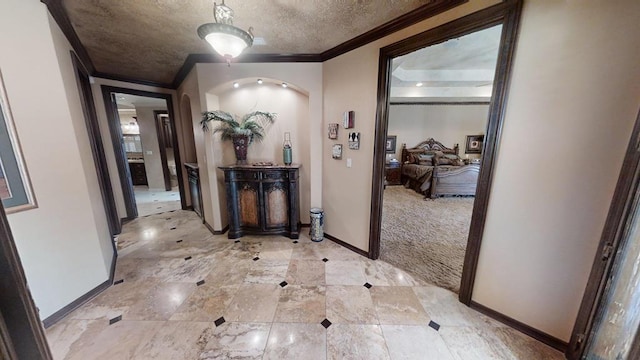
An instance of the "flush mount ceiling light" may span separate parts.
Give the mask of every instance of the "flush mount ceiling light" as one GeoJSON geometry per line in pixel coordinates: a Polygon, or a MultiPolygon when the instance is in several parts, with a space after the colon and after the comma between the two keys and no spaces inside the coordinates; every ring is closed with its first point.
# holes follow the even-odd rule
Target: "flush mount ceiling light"
{"type": "Polygon", "coordinates": [[[211,45],[215,51],[226,59],[228,64],[230,64],[230,60],[238,56],[247,48],[252,46],[253,42],[252,27],[248,32],[233,26],[233,21],[234,13],[232,9],[225,5],[224,0],[218,6],[214,1],[214,7],[213,11],[214,15],[215,23],[207,23],[198,27],[197,32],[200,37],[211,45]]]}
{"type": "Polygon", "coordinates": [[[421,82],[419,82],[417,83],[416,84],[417,87],[422,87],[423,85],[423,83],[421,82]]]}
{"type": "Polygon", "coordinates": [[[257,82],[258,84],[262,84],[263,82],[263,80],[262,79],[258,79],[257,82]]]}
{"type": "Polygon", "coordinates": [[[234,88],[238,88],[239,87],[239,83],[238,82],[234,82],[233,85],[234,88]]]}
{"type": "Polygon", "coordinates": [[[288,86],[288,84],[284,82],[280,85],[284,88],[287,88],[288,86]]]}

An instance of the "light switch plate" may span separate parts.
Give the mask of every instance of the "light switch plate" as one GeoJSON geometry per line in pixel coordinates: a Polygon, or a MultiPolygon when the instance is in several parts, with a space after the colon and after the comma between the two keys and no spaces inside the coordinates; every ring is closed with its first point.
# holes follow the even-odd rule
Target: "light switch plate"
{"type": "Polygon", "coordinates": [[[151,150],[147,150],[146,152],[145,150],[146,155],[152,155],[152,151],[151,150]]]}
{"type": "Polygon", "coordinates": [[[351,158],[347,158],[346,160],[346,164],[347,168],[351,168],[352,166],[352,160],[351,158]]]}

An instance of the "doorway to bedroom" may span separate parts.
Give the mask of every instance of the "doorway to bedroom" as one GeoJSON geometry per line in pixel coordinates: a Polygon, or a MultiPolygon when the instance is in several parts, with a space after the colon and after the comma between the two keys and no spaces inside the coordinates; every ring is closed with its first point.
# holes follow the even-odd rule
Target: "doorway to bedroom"
{"type": "Polygon", "coordinates": [[[369,257],[386,259],[428,283],[458,291],[459,301],[473,307],[471,301],[500,135],[503,124],[510,76],[522,3],[517,1],[494,6],[382,48],[380,52],[378,83],[378,100],[372,188],[369,257]],[[426,242],[432,242],[423,258],[416,249],[426,242]],[[394,241],[400,245],[393,251],[387,243],[394,241]],[[395,251],[405,255],[389,259],[395,251]],[[408,165],[415,165],[411,175],[408,165]],[[455,237],[455,241],[442,239],[455,237]]]}
{"type": "Polygon", "coordinates": [[[387,137],[395,140],[396,147],[388,149],[386,154],[380,244],[380,259],[402,268],[423,281],[458,293],[460,284],[478,177],[481,167],[482,145],[485,134],[502,26],[497,25],[392,58],[392,65],[387,137]]]}

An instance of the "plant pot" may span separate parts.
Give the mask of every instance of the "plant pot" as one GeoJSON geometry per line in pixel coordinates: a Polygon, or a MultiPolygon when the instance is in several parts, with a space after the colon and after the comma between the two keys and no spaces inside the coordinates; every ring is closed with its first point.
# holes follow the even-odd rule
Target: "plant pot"
{"type": "Polygon", "coordinates": [[[242,165],[247,164],[247,151],[249,143],[249,136],[245,135],[235,135],[232,137],[236,160],[236,165],[242,165]]]}

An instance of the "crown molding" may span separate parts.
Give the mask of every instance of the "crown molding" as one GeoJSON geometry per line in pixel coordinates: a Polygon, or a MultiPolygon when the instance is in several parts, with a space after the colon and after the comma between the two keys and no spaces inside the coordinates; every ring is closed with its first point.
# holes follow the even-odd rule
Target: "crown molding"
{"type": "Polygon", "coordinates": [[[320,55],[323,62],[346,53],[355,49],[382,38],[407,27],[451,9],[469,1],[467,0],[434,0],[414,10],[364,33],[321,53],[320,55]]]}
{"type": "MultiPolygon", "coordinates": [[[[317,54],[244,54],[233,60],[233,63],[267,63],[290,62],[323,62],[346,53],[431,17],[468,2],[468,0],[432,0],[432,1],[414,10],[321,53],[317,54]]],[[[61,0],[41,0],[47,7],[50,13],[67,38],[82,64],[91,76],[114,80],[170,89],[177,89],[182,82],[197,63],[225,63],[226,59],[216,54],[189,54],[175,76],[171,84],[132,78],[114,74],[98,72],[73,27],[61,0]]]]}
{"type": "Polygon", "coordinates": [[[65,9],[62,4],[62,0],[42,0],[40,1],[46,5],[49,12],[56,22],[69,42],[80,61],[81,64],[88,74],[92,74],[96,71],[95,67],[88,54],[85,47],[83,46],[72,25],[65,9]]]}
{"type": "Polygon", "coordinates": [[[154,87],[169,89],[177,89],[172,84],[156,82],[147,80],[141,79],[132,78],[118,75],[106,73],[96,71],[92,75],[93,77],[111,80],[132,83],[154,87]]]}

